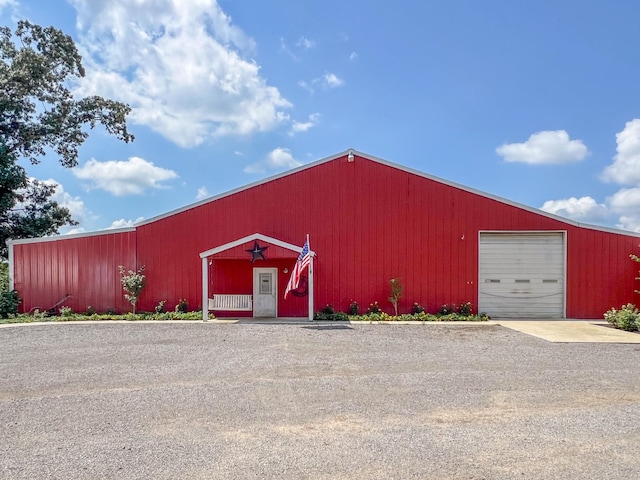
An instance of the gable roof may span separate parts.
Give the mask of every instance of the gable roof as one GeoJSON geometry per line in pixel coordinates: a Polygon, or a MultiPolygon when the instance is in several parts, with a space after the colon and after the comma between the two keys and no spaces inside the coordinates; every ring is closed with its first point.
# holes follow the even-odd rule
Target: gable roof
{"type": "Polygon", "coordinates": [[[640,237],[640,232],[636,232],[579,222],[547,212],[454,182],[450,181],[395,163],[352,149],[348,149],[339,153],[251,183],[167,212],[136,223],[131,227],[127,227],[120,229],[108,229],[90,232],[86,232],[70,235],[60,235],[8,241],[8,245],[26,243],[53,241],[97,235],[135,231],[136,227],[143,226],[218,200],[297,173],[347,156],[351,154],[358,158],[377,163],[464,191],[511,206],[573,226],[599,231],[629,236],[640,237]]]}
{"type": "Polygon", "coordinates": [[[640,232],[636,232],[579,222],[510,200],[435,176],[361,152],[351,149],[301,166],[266,178],[225,192],[136,223],[134,227],[145,225],[215,201],[297,173],[350,155],[409,173],[442,184],[511,206],[573,226],[611,233],[640,237],[640,232]]]}
{"type": "MultiPolygon", "coordinates": [[[[260,240],[286,249],[299,254],[303,250],[301,246],[294,245],[259,233],[255,233],[241,238],[213,248],[199,254],[200,258],[205,258],[255,240],[260,240]]],[[[309,252],[313,255],[314,255],[314,252],[309,252]]]]}

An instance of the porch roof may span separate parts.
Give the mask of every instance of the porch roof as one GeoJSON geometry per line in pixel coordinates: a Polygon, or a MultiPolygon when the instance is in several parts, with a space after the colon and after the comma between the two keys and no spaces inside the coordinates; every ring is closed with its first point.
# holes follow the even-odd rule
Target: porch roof
{"type": "MultiPolygon", "coordinates": [[[[200,258],[206,258],[242,245],[252,241],[260,240],[267,243],[280,247],[295,253],[294,257],[301,252],[303,246],[296,245],[271,237],[258,233],[254,233],[254,234],[246,236],[228,243],[221,245],[200,253],[200,258]]],[[[315,253],[311,252],[312,256],[315,253]]]]}

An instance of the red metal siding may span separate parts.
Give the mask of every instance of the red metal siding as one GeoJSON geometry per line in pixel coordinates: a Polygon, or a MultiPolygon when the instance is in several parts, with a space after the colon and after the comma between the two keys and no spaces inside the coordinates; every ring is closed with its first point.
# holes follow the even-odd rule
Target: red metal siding
{"type": "MultiPolygon", "coordinates": [[[[390,278],[400,278],[405,288],[399,307],[401,312],[409,311],[413,302],[420,302],[430,311],[437,311],[443,303],[477,302],[478,252],[478,232],[485,230],[557,230],[567,231],[567,316],[571,318],[599,318],[608,307],[639,299],[633,293],[637,265],[628,258],[630,252],[640,253],[640,238],[579,227],[384,164],[357,156],[354,162],[347,162],[345,157],[327,161],[137,227],[137,265],[146,265],[148,284],[140,299],[141,310],[151,310],[159,300],[167,300],[170,307],[181,298],[187,298],[190,308],[201,308],[201,261],[199,253],[255,233],[260,233],[301,247],[308,232],[315,253],[315,308],[331,303],[337,309],[346,310],[351,300],[357,300],[363,309],[375,300],[388,312],[393,309],[388,301],[390,278]]],[[[95,303],[105,304],[104,296],[122,297],[113,266],[125,261],[114,258],[100,265],[93,248],[105,253],[111,248],[119,249],[105,237],[105,244],[95,245],[100,240],[80,242],[85,250],[67,259],[71,250],[60,242],[16,246],[16,251],[29,249],[20,268],[29,270],[37,258],[48,265],[46,277],[39,277],[40,296],[51,285],[55,286],[51,300],[64,291],[59,278],[74,277],[82,264],[100,272],[80,284],[87,288],[85,296],[95,303]],[[112,280],[100,284],[102,275],[110,275],[112,280]]],[[[231,293],[251,293],[251,264],[243,246],[216,256],[210,278],[212,288],[231,293]]],[[[279,316],[307,316],[307,299],[281,299],[288,275],[281,272],[284,267],[291,268],[296,255],[271,246],[266,252],[267,261],[258,261],[253,266],[277,266],[279,270],[279,316]]],[[[29,286],[22,279],[18,290],[29,286]]]]}
{"type": "Polygon", "coordinates": [[[123,297],[117,266],[122,264],[127,268],[132,268],[135,264],[135,232],[125,232],[64,239],[64,237],[48,242],[20,243],[13,245],[14,257],[14,286],[22,297],[21,311],[27,312],[36,309],[45,310],[53,306],[67,295],[72,296],[63,303],[76,311],[85,311],[90,305],[99,311],[114,309],[119,311],[129,309],[123,297]]]}

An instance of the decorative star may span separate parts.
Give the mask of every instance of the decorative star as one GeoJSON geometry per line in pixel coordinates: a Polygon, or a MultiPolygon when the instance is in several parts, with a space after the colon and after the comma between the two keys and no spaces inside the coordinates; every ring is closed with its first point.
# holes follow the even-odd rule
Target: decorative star
{"type": "Polygon", "coordinates": [[[244,250],[247,252],[251,254],[252,258],[251,257],[251,262],[253,263],[257,260],[265,260],[264,251],[269,247],[267,246],[261,247],[255,239],[253,249],[244,250]]]}

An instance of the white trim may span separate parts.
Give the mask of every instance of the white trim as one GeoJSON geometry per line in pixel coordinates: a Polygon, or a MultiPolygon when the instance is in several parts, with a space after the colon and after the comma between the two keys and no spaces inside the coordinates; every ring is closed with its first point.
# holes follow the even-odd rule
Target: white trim
{"type": "Polygon", "coordinates": [[[310,259],[308,267],[308,320],[313,322],[314,310],[314,258],[315,254],[310,253],[310,259]]]}
{"type": "Polygon", "coordinates": [[[611,233],[637,237],[640,237],[640,232],[636,232],[578,222],[570,219],[546,212],[534,207],[529,206],[447,180],[395,163],[351,149],[345,151],[270,177],[252,183],[194,203],[137,223],[136,226],[148,224],[205,204],[267,183],[317,166],[344,157],[345,161],[350,152],[357,157],[381,164],[470,193],[477,195],[539,215],[573,226],[611,233]]]}
{"type": "Polygon", "coordinates": [[[200,258],[205,258],[241,245],[254,240],[260,240],[289,250],[299,254],[302,248],[302,247],[286,242],[258,233],[254,233],[254,234],[246,236],[231,242],[219,246],[208,250],[199,254],[200,258]]]}
{"type": "Polygon", "coordinates": [[[345,151],[257,181],[222,193],[218,195],[187,205],[139,222],[132,227],[75,234],[17,240],[12,241],[16,243],[27,243],[52,241],[97,235],[135,231],[137,227],[149,224],[180,213],[232,195],[317,166],[341,158],[347,159],[350,152],[357,157],[384,165],[464,191],[552,219],[567,225],[610,233],[636,237],[640,237],[640,232],[635,232],[608,227],[582,223],[543,211],[537,208],[529,206],[450,181],[395,163],[351,149],[345,151]]]}
{"type": "Polygon", "coordinates": [[[513,235],[542,234],[562,234],[563,240],[563,288],[562,311],[562,318],[566,319],[567,297],[567,284],[568,286],[567,271],[568,253],[567,249],[568,241],[567,242],[568,232],[565,230],[479,230],[477,240],[477,260],[478,276],[476,280],[477,286],[477,297],[479,300],[481,287],[480,280],[480,261],[481,261],[479,253],[481,234],[502,234],[513,235]]]}
{"type": "Polygon", "coordinates": [[[8,249],[8,262],[9,284],[9,291],[14,291],[14,255],[13,242],[10,240],[7,241],[8,249]]]}
{"type": "Polygon", "coordinates": [[[72,234],[58,235],[42,237],[35,237],[22,239],[10,240],[6,243],[9,245],[22,244],[39,243],[57,241],[62,241],[70,239],[112,234],[132,232],[136,231],[136,227],[124,227],[124,228],[100,230],[96,231],[72,234]]]}
{"type": "Polygon", "coordinates": [[[209,307],[208,302],[208,260],[205,256],[202,260],[202,316],[203,322],[207,322],[208,320],[209,307]]]}

